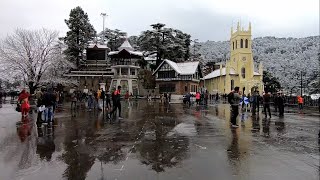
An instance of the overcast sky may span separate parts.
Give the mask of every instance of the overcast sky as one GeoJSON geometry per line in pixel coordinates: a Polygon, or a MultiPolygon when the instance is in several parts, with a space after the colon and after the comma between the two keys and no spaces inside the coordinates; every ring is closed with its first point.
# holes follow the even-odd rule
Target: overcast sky
{"type": "Polygon", "coordinates": [[[169,27],[177,28],[192,35],[192,39],[222,41],[230,39],[230,27],[240,21],[246,29],[250,20],[252,24],[253,37],[269,36],[284,37],[302,37],[319,35],[319,0],[0,0],[0,37],[2,38],[17,28],[37,29],[42,27],[59,31],[63,37],[68,29],[64,22],[68,17],[71,9],[77,6],[81,6],[84,11],[88,13],[90,20],[97,32],[102,31],[102,17],[99,15],[103,12],[108,14],[106,21],[106,27],[114,29],[115,28],[128,32],[128,35],[139,35],[143,30],[150,29],[150,24],[160,22],[165,24],[169,27]]]}

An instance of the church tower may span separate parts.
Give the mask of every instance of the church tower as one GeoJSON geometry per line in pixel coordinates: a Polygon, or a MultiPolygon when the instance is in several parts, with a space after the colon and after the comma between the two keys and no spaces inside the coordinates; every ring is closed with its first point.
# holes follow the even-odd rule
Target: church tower
{"type": "Polygon", "coordinates": [[[237,26],[235,33],[232,26],[231,30],[230,47],[230,67],[231,67],[238,73],[240,78],[240,82],[245,80],[250,79],[254,76],[254,68],[252,52],[251,45],[252,45],[251,34],[251,23],[249,23],[248,31],[243,29],[245,28],[241,27],[241,26],[239,22],[238,21],[237,26]]]}

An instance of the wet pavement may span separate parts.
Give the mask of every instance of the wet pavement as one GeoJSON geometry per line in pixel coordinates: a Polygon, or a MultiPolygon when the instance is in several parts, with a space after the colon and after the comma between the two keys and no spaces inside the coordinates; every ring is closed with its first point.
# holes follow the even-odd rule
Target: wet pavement
{"type": "Polygon", "coordinates": [[[282,119],[274,115],[271,119],[265,119],[262,115],[251,117],[251,113],[245,113],[239,116],[239,128],[233,129],[229,127],[230,111],[227,104],[213,104],[207,107],[200,106],[188,108],[181,104],[162,105],[157,102],[148,102],[144,100],[134,101],[130,108],[124,101],[122,107],[124,119],[111,123],[105,119],[102,112],[88,112],[81,110],[70,112],[67,106],[55,115],[55,124],[52,129],[44,127],[38,128],[34,122],[35,114],[31,115],[21,123],[16,123],[21,120],[20,114],[14,111],[14,107],[6,103],[0,110],[0,180],[56,180],[60,179],[79,180],[151,180],[155,179],[171,180],[175,179],[192,180],[196,179],[207,180],[215,179],[232,180],[302,180],[319,180],[319,146],[318,142],[319,124],[319,116],[286,112],[282,119]]]}

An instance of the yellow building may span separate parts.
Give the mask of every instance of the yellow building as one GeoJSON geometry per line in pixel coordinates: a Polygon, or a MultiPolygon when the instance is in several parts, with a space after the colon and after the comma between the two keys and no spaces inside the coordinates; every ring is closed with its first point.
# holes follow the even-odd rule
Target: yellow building
{"type": "Polygon", "coordinates": [[[230,56],[230,60],[227,60],[224,67],[220,63],[220,68],[215,70],[207,75],[203,78],[205,87],[209,93],[217,93],[222,94],[229,93],[234,87],[238,86],[242,92],[247,95],[252,93],[255,89],[259,90],[261,94],[263,91],[263,80],[262,82],[263,74],[263,68],[261,62],[258,68],[258,72],[255,72],[254,64],[251,46],[252,46],[251,33],[251,23],[249,23],[249,27],[247,31],[240,27],[240,25],[238,22],[236,32],[233,32],[233,27],[231,28],[230,49],[231,51],[230,56]]]}

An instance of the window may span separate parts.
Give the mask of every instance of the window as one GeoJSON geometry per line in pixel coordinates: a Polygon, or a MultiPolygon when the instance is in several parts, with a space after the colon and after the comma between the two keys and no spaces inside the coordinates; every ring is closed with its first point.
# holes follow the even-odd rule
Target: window
{"type": "Polygon", "coordinates": [[[234,88],[234,80],[231,80],[231,92],[234,88]]]}
{"type": "Polygon", "coordinates": [[[236,50],[237,48],[237,39],[236,41],[236,50]]]}
{"type": "Polygon", "coordinates": [[[245,70],[244,66],[241,70],[241,74],[242,78],[245,78],[245,70]]]}
{"type": "Polygon", "coordinates": [[[232,42],[233,46],[233,51],[234,49],[234,42],[232,42]]]}
{"type": "Polygon", "coordinates": [[[132,75],[137,75],[135,73],[135,69],[130,69],[131,76],[132,75]]]}
{"type": "Polygon", "coordinates": [[[246,39],[245,42],[245,48],[248,48],[248,39],[246,39]]]}
{"type": "Polygon", "coordinates": [[[243,39],[241,39],[240,44],[240,48],[243,48],[243,39]]]}
{"type": "Polygon", "coordinates": [[[173,71],[159,71],[158,74],[158,78],[175,78],[175,71],[171,70],[173,71]]]}
{"type": "Polygon", "coordinates": [[[171,84],[167,83],[169,84],[159,84],[159,91],[160,93],[169,92],[175,92],[175,84],[171,84]]]}
{"type": "Polygon", "coordinates": [[[121,68],[121,75],[128,75],[128,69],[126,68],[121,68]]]}

